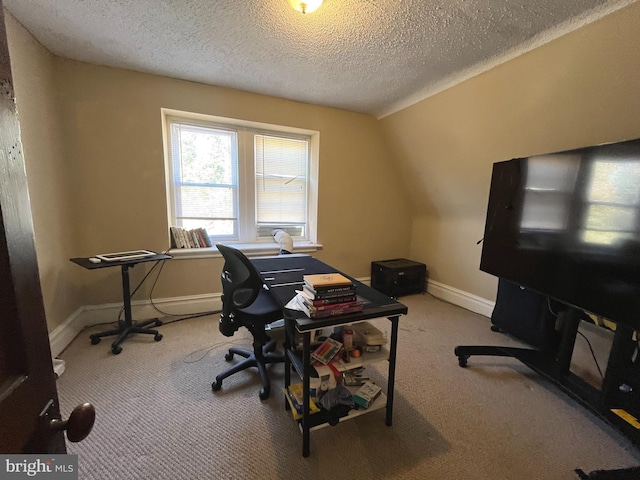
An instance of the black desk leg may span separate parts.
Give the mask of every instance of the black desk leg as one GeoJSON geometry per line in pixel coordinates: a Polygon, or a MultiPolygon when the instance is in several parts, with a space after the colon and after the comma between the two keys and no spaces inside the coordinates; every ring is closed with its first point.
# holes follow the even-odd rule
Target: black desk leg
{"type": "Polygon", "coordinates": [[[389,317],[392,326],[389,355],[388,385],[387,390],[386,421],[386,426],[391,426],[392,424],[394,393],[395,373],[396,363],[396,352],[398,332],[399,316],[389,317]]]}
{"type": "Polygon", "coordinates": [[[309,406],[310,386],[310,332],[305,332],[303,335],[303,413],[302,422],[303,444],[303,457],[308,457],[310,454],[310,427],[309,422],[310,410],[309,406]]]}
{"type": "MultiPolygon", "coordinates": [[[[285,369],[284,387],[287,388],[291,385],[291,360],[289,354],[293,341],[294,340],[290,338],[290,334],[288,320],[285,319],[285,338],[283,347],[284,349],[284,371],[285,369]]],[[[289,411],[291,407],[285,395],[284,402],[285,410],[289,411]]]]}
{"type": "Polygon", "coordinates": [[[147,325],[154,324],[154,326],[161,326],[162,322],[156,318],[139,322],[133,322],[131,308],[131,299],[129,277],[129,268],[134,266],[134,264],[125,264],[121,266],[124,311],[125,321],[118,321],[118,328],[111,330],[90,335],[91,343],[94,345],[99,343],[102,337],[113,336],[117,336],[111,347],[112,353],[117,354],[121,353],[122,349],[121,344],[129,334],[135,333],[152,334],[155,341],[160,341],[163,337],[157,330],[145,328],[147,325]]]}

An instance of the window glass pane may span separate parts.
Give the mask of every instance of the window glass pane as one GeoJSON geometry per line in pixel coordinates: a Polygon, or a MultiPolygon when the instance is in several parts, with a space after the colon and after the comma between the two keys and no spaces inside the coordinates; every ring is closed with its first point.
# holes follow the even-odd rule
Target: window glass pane
{"type": "Polygon", "coordinates": [[[305,231],[305,225],[287,225],[283,226],[279,224],[262,224],[257,226],[257,236],[262,237],[270,237],[273,229],[277,228],[281,229],[285,231],[292,237],[303,237],[306,235],[305,231]]]}
{"type": "Polygon", "coordinates": [[[295,225],[306,224],[307,212],[307,179],[308,141],[304,140],[264,135],[255,135],[256,206],[256,215],[259,233],[263,231],[261,227],[295,225]]]}
{"type": "Polygon", "coordinates": [[[186,183],[200,183],[237,184],[237,172],[234,167],[235,133],[211,128],[182,125],[180,136],[180,155],[182,171],[182,181],[186,183]]]}
{"type": "Polygon", "coordinates": [[[172,147],[175,213],[177,226],[189,229],[194,228],[206,228],[210,237],[227,237],[237,235],[238,207],[238,185],[237,140],[236,131],[187,124],[173,123],[171,127],[172,137],[172,147]]]}
{"type": "Polygon", "coordinates": [[[188,219],[182,219],[179,226],[188,230],[199,228],[205,228],[210,237],[214,236],[219,240],[226,238],[232,239],[237,236],[237,221],[229,220],[208,220],[204,221],[200,219],[196,220],[188,219]]]}
{"type": "Polygon", "coordinates": [[[235,189],[229,188],[185,186],[181,188],[181,217],[204,218],[227,218],[231,219],[235,218],[234,205],[235,189]]]}

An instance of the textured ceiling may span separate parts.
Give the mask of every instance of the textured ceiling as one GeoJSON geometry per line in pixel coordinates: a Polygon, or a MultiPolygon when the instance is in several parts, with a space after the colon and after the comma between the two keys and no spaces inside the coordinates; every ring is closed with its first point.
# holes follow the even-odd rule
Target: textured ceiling
{"type": "Polygon", "coordinates": [[[57,55],[75,60],[151,73],[371,114],[380,117],[400,109],[636,1],[632,0],[328,0],[315,12],[304,15],[293,10],[285,0],[5,0],[3,5],[48,49],[57,55]]]}

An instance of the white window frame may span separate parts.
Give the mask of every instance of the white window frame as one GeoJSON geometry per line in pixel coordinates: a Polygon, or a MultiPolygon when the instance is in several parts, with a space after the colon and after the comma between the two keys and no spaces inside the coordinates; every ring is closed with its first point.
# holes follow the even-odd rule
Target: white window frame
{"type": "MultiPolygon", "coordinates": [[[[305,137],[309,139],[307,219],[307,232],[304,238],[294,237],[294,251],[299,252],[309,252],[317,250],[320,246],[317,242],[318,182],[319,164],[319,131],[208,115],[163,108],[161,112],[163,135],[167,213],[167,237],[170,241],[169,226],[175,226],[176,219],[172,165],[170,120],[208,127],[220,127],[238,130],[239,217],[238,228],[239,240],[234,242],[223,242],[231,244],[244,251],[258,253],[274,253],[280,248],[272,238],[258,238],[255,234],[255,171],[253,133],[263,133],[297,137],[305,137]]],[[[180,256],[207,256],[218,251],[213,247],[205,249],[172,249],[170,254],[180,256]]]]}

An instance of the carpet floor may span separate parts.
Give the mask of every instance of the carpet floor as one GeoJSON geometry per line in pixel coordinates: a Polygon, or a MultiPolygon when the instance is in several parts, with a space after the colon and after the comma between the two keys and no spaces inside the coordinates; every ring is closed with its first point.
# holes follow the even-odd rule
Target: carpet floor
{"type": "MultiPolygon", "coordinates": [[[[249,334],[242,330],[229,339],[218,332],[217,317],[207,316],[160,326],[164,339],[155,343],[150,335],[135,335],[125,341],[121,355],[111,355],[109,338],[94,347],[87,337],[101,328],[86,329],[61,355],[67,368],[58,381],[61,408],[65,418],[77,404],[87,401],[95,404],[97,415],[93,432],[82,443],[68,443],[69,453],[78,454],[80,479],[329,479],[546,480],[576,480],[576,467],[586,471],[640,466],[640,452],[622,435],[516,360],[502,357],[472,357],[467,368],[460,368],[453,351],[457,344],[522,345],[507,335],[491,331],[488,319],[424,294],[400,298],[410,312],[400,319],[393,426],[385,426],[384,409],[311,433],[311,456],[302,458],[301,434],[285,407],[280,389],[283,384],[283,365],[271,366],[272,396],[264,402],[258,399],[260,380],[253,369],[228,378],[219,392],[210,391],[214,376],[229,365],[223,358],[229,345],[251,345],[249,334]]],[[[384,385],[387,362],[366,369],[384,385]]],[[[389,333],[389,321],[380,318],[374,324],[389,333]]],[[[585,371],[592,358],[582,358],[585,371]]]]}

